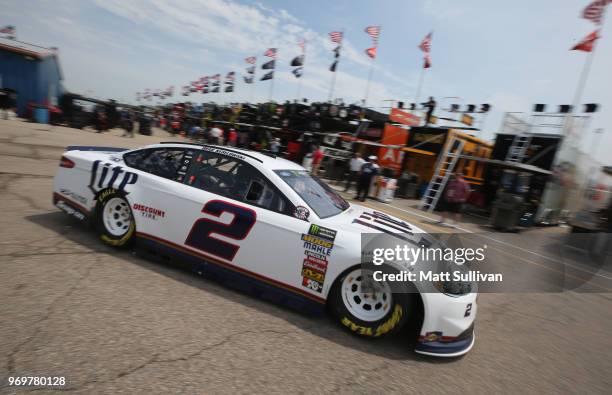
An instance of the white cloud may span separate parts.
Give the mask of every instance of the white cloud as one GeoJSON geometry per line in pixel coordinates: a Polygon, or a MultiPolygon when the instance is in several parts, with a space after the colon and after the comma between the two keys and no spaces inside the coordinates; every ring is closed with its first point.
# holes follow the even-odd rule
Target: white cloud
{"type": "MultiPolygon", "coordinates": [[[[200,46],[208,49],[210,58],[233,59],[231,66],[237,66],[245,56],[257,55],[259,64],[264,63],[263,53],[267,47],[277,47],[278,53],[276,79],[288,84],[296,82],[295,77],[288,71],[286,66],[294,56],[299,54],[298,41],[303,38],[307,40],[307,52],[303,96],[310,91],[321,99],[326,99],[331,73],[327,70],[333,60],[332,45],[326,33],[320,33],[308,28],[297,18],[285,10],[272,10],[259,3],[251,6],[228,0],[176,1],[170,3],[158,0],[152,2],[111,0],[94,0],[97,6],[127,20],[137,28],[152,29],[172,40],[185,41],[191,46],[200,46]]],[[[367,70],[370,65],[369,59],[346,39],[343,44],[340,70],[336,89],[337,95],[350,100],[356,100],[364,95],[367,70]],[[360,74],[348,73],[347,70],[354,70],[360,74]]],[[[373,81],[371,91],[372,104],[382,97],[387,98],[392,94],[383,85],[373,81]]],[[[375,63],[375,73],[379,78],[383,76],[402,81],[375,63]]],[[[142,45],[149,48],[158,46],[149,41],[142,45]]],[[[168,48],[169,53],[177,52],[168,48]]],[[[258,70],[260,78],[263,70],[258,70]]]]}

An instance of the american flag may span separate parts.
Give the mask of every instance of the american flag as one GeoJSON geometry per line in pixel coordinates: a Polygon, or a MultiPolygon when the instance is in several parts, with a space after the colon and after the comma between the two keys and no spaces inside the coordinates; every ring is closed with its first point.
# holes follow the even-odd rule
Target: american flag
{"type": "Polygon", "coordinates": [[[377,45],[380,33],[380,26],[370,26],[365,28],[365,31],[372,39],[375,47],[377,45]]]}
{"type": "Polygon", "coordinates": [[[431,60],[429,54],[430,53],[426,53],[424,57],[424,61],[423,68],[425,68],[426,69],[431,67],[431,60]]]}
{"type": "Polygon", "coordinates": [[[376,58],[377,51],[377,47],[372,47],[365,50],[366,55],[373,59],[376,58]]]}
{"type": "Polygon", "coordinates": [[[603,17],[605,7],[612,2],[612,0],[595,0],[586,7],[583,11],[582,16],[583,18],[591,21],[596,24],[601,24],[603,17]]]}
{"type": "Polygon", "coordinates": [[[595,31],[591,33],[573,47],[572,46],[571,50],[579,50],[587,52],[592,52],[593,50],[595,41],[599,38],[599,34],[598,36],[599,31],[595,29],[595,31]]]}
{"type": "Polygon", "coordinates": [[[15,27],[10,25],[7,25],[7,26],[0,28],[0,33],[5,34],[14,35],[15,33],[15,27]]]}
{"type": "Polygon", "coordinates": [[[427,34],[418,47],[424,52],[429,54],[431,47],[432,33],[430,32],[431,33],[427,34]]]}
{"type": "Polygon", "coordinates": [[[231,71],[233,72],[228,72],[228,74],[226,76],[226,83],[229,82],[234,82],[235,78],[235,72],[231,71]]]}
{"type": "Polygon", "coordinates": [[[306,43],[305,38],[304,40],[303,38],[298,41],[298,45],[301,49],[303,53],[305,51],[305,47],[306,43]]]}
{"type": "Polygon", "coordinates": [[[274,58],[276,58],[277,50],[276,48],[269,48],[264,54],[264,56],[274,58]]]}
{"type": "Polygon", "coordinates": [[[343,33],[338,31],[334,31],[329,33],[330,38],[332,42],[339,44],[341,44],[343,37],[343,33]]]}
{"type": "Polygon", "coordinates": [[[245,59],[246,63],[253,64],[257,63],[256,62],[256,57],[254,56],[250,56],[245,59]]]}

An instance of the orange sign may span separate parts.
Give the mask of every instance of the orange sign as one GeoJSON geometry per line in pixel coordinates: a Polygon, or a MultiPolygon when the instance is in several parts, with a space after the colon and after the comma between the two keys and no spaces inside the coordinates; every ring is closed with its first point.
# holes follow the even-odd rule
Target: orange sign
{"type": "Polygon", "coordinates": [[[408,139],[408,131],[400,127],[387,124],[385,126],[381,143],[387,145],[395,145],[401,147],[395,148],[380,147],[379,152],[379,163],[381,167],[385,167],[393,169],[397,176],[399,174],[403,160],[404,153],[400,148],[405,146],[408,139]]]}
{"type": "Polygon", "coordinates": [[[390,113],[389,118],[392,122],[395,122],[410,126],[419,126],[421,122],[421,118],[417,116],[410,113],[397,108],[392,108],[390,113]]]}

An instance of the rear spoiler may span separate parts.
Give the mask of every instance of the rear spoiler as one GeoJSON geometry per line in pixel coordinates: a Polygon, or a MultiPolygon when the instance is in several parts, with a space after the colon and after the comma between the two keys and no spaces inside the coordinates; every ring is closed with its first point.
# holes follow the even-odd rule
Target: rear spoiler
{"type": "Polygon", "coordinates": [[[129,150],[128,148],[107,147],[91,146],[70,146],[66,147],[65,151],[90,151],[111,152],[123,152],[129,150]]]}

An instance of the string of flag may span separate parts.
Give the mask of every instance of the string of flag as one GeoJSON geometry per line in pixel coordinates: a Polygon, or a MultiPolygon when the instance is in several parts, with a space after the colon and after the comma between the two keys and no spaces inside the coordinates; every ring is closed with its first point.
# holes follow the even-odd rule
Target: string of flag
{"type": "MultiPolygon", "coordinates": [[[[230,70],[223,79],[221,73],[202,77],[181,87],[182,96],[188,96],[193,93],[200,93],[204,94],[225,92],[230,93],[235,91],[236,72],[230,70]]],[[[334,73],[330,90],[330,100],[333,93],[333,88],[343,45],[344,35],[343,30],[328,32],[329,39],[334,45],[332,49],[333,57],[332,62],[329,67],[329,71],[334,73]]],[[[261,69],[266,71],[258,80],[262,81],[274,80],[278,52],[278,48],[269,48],[262,54],[267,60],[260,65],[261,69]]],[[[306,39],[300,39],[297,44],[301,52],[291,60],[290,64],[292,73],[297,80],[303,76],[306,50],[306,39]]],[[[371,40],[371,46],[364,50],[366,56],[373,60],[377,57],[378,46],[380,38],[381,26],[377,25],[367,26],[364,30],[371,40]]],[[[602,5],[609,4],[612,0],[596,0],[584,10],[583,17],[599,23],[603,9],[602,5]]],[[[257,56],[249,56],[244,59],[246,66],[244,70],[243,81],[247,84],[254,84],[256,80],[257,56]]],[[[156,90],[148,89],[136,93],[137,100],[150,100],[155,97],[163,98],[172,97],[174,87],[170,87],[164,90],[156,90]]],[[[418,46],[424,55],[424,63],[423,68],[431,67],[430,53],[432,33],[428,33],[418,46]]],[[[0,29],[0,33],[9,34],[14,34],[14,27],[7,26],[0,29]]],[[[586,50],[588,43],[573,49],[586,50]]],[[[271,84],[271,94],[273,89],[271,84]]]]}

